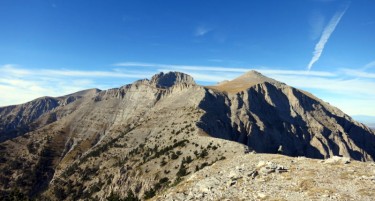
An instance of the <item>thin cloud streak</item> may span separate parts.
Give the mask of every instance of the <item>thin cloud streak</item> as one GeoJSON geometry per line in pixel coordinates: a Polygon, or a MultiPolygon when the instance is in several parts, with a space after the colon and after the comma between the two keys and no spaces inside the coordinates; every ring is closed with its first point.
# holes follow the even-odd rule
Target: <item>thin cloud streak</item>
{"type": "Polygon", "coordinates": [[[310,16],[310,18],[309,22],[311,31],[310,32],[310,38],[313,40],[318,39],[321,34],[324,27],[325,22],[325,18],[324,17],[320,12],[316,11],[310,16]]]}
{"type": "Polygon", "coordinates": [[[367,64],[363,67],[363,70],[368,70],[366,69],[374,68],[375,66],[375,61],[373,61],[367,64]]]}
{"type": "Polygon", "coordinates": [[[10,75],[19,77],[24,76],[28,76],[35,75],[49,77],[57,77],[61,76],[70,77],[94,77],[98,78],[102,77],[123,78],[138,78],[146,76],[152,76],[155,72],[135,71],[122,71],[120,72],[116,70],[110,71],[90,71],[74,70],[60,69],[62,70],[47,69],[33,70],[33,71],[20,68],[14,65],[8,64],[0,67],[0,72],[4,75],[10,75]]]}
{"type": "Polygon", "coordinates": [[[353,76],[361,78],[366,78],[375,79],[375,73],[370,73],[358,70],[346,69],[342,69],[343,72],[347,75],[353,76]]]}
{"type": "Polygon", "coordinates": [[[371,88],[375,88],[375,83],[370,81],[361,79],[353,78],[348,79],[336,78],[315,77],[305,76],[299,76],[281,75],[271,77],[275,79],[284,82],[289,85],[298,88],[323,90],[329,92],[333,94],[344,94],[348,97],[359,96],[363,96],[369,98],[368,96],[375,98],[375,91],[367,89],[371,88]]]}
{"type": "Polygon", "coordinates": [[[325,45],[328,41],[331,35],[335,29],[338,24],[345,13],[349,6],[349,4],[345,6],[345,8],[341,11],[337,12],[331,19],[327,25],[324,29],[319,41],[316,45],[313,54],[313,56],[307,67],[308,70],[312,70],[311,69],[314,64],[314,63],[318,61],[324,49],[325,45]]]}
{"type": "Polygon", "coordinates": [[[138,71],[118,71],[114,70],[110,71],[92,71],[72,70],[62,69],[64,70],[44,69],[30,70],[14,65],[9,64],[0,66],[0,106],[19,104],[44,96],[60,96],[91,88],[97,88],[106,89],[120,86],[141,78],[153,76],[154,72],[138,71]]]}
{"type": "Polygon", "coordinates": [[[48,75],[58,76],[77,77],[97,77],[95,78],[103,77],[122,78],[138,78],[142,76],[148,75],[152,75],[152,73],[131,73],[133,74],[128,73],[109,71],[85,71],[67,70],[44,70],[39,72],[39,74],[48,75]]]}
{"type": "Polygon", "coordinates": [[[212,32],[212,29],[205,26],[198,26],[195,31],[194,34],[196,36],[203,36],[210,32],[211,30],[212,32]]]}
{"type": "Polygon", "coordinates": [[[202,71],[225,72],[232,72],[243,73],[247,72],[251,70],[255,70],[265,74],[277,74],[302,75],[318,76],[327,77],[333,77],[337,75],[334,73],[322,71],[292,70],[268,70],[267,67],[255,68],[236,67],[232,67],[210,66],[200,66],[184,65],[162,64],[151,63],[135,62],[121,62],[123,63],[118,63],[114,64],[114,66],[121,67],[141,67],[166,68],[172,70],[187,70],[202,71]]]}

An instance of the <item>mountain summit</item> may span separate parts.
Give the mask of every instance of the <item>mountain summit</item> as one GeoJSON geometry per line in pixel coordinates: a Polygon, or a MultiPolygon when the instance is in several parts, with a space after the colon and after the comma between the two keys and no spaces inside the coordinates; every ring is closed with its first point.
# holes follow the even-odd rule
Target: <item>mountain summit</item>
{"type": "Polygon", "coordinates": [[[157,87],[166,88],[172,87],[172,86],[180,84],[190,85],[194,85],[196,84],[193,78],[189,75],[183,73],[177,72],[171,72],[165,73],[161,72],[161,73],[154,75],[151,79],[150,83],[157,86],[157,87]]]}
{"type": "Polygon", "coordinates": [[[375,132],[355,120],[336,108],[306,92],[292,87],[262,75],[255,71],[251,71],[233,80],[212,87],[198,86],[190,75],[178,72],[160,73],[147,80],[141,80],[119,88],[100,91],[96,89],[56,98],[42,98],[21,105],[0,107],[0,199],[12,198],[17,195],[20,199],[25,197],[58,200],[74,200],[96,198],[103,200],[115,196],[148,199],[164,189],[176,185],[189,175],[226,158],[232,158],[248,152],[281,154],[289,156],[301,156],[322,159],[338,156],[343,156],[360,161],[373,161],[375,157],[375,132]]]}
{"type": "Polygon", "coordinates": [[[278,85],[283,84],[273,79],[269,78],[254,70],[251,70],[240,76],[230,81],[227,81],[220,83],[216,86],[212,86],[212,88],[231,93],[234,93],[242,91],[247,89],[255,85],[267,82],[276,85],[278,85]]]}

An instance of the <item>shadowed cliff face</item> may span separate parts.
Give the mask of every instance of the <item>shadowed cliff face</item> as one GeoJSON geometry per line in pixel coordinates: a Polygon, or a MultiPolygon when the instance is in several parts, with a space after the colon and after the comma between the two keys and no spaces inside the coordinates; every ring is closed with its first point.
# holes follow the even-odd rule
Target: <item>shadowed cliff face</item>
{"type": "Polygon", "coordinates": [[[267,83],[257,85],[243,92],[235,94],[216,93],[216,98],[213,94],[206,95],[210,97],[205,99],[199,106],[207,112],[202,118],[198,125],[200,127],[212,136],[236,141],[247,145],[256,152],[267,153],[280,153],[293,156],[304,156],[316,158],[322,158],[324,157],[319,150],[310,144],[311,136],[308,132],[307,122],[306,124],[299,115],[290,115],[290,106],[287,98],[284,94],[279,92],[273,85],[267,83]],[[264,88],[269,92],[268,101],[264,99],[264,88]],[[212,106],[209,100],[215,97],[216,106],[212,106]]]}
{"type": "Polygon", "coordinates": [[[208,89],[207,93],[200,106],[206,113],[197,124],[211,136],[236,141],[247,145],[256,152],[267,153],[279,153],[292,156],[304,156],[314,158],[325,158],[335,155],[342,155],[364,161],[373,160],[375,156],[375,135],[369,128],[356,122],[336,108],[325,103],[308,93],[293,88],[265,77],[256,72],[250,72],[234,80],[208,89]],[[237,87],[239,82],[241,82],[241,88],[237,87]],[[243,79],[247,79],[248,83],[244,83],[243,79]]]}
{"type": "Polygon", "coordinates": [[[40,98],[31,102],[25,104],[21,106],[12,106],[0,108],[0,142],[13,138],[28,132],[33,129],[31,123],[45,113],[59,106],[58,100],[48,97],[40,98]]]}

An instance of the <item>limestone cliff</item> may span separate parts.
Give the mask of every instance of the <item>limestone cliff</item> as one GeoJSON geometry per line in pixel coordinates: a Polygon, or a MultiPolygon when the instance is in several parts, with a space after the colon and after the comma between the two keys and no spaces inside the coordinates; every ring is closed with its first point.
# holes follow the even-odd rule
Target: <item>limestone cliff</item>
{"type": "Polygon", "coordinates": [[[211,87],[204,99],[200,104],[201,108],[206,111],[198,125],[212,136],[237,141],[246,145],[258,152],[267,153],[279,153],[292,156],[304,156],[314,158],[326,158],[336,155],[340,155],[363,161],[373,160],[375,156],[375,136],[373,131],[364,125],[357,122],[343,112],[308,93],[294,88],[266,77],[256,72],[249,72],[243,76],[221,85],[211,87]]]}

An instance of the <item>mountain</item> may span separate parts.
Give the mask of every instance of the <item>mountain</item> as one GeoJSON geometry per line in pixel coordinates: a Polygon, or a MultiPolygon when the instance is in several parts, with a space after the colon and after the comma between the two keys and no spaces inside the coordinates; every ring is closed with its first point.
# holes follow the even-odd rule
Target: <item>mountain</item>
{"type": "MultiPolygon", "coordinates": [[[[19,105],[15,105],[6,107],[0,107],[0,142],[19,136],[48,124],[59,119],[63,116],[67,115],[75,109],[74,107],[64,107],[67,105],[76,101],[81,103],[82,98],[91,96],[95,94],[101,90],[95,89],[91,89],[56,98],[48,97],[42,97],[27,103],[19,105]],[[56,112],[57,109],[60,112],[56,112]]],[[[79,104],[75,104],[77,108],[79,104]]]]}
{"type": "Polygon", "coordinates": [[[20,105],[0,108],[1,119],[0,132],[0,195],[1,199],[24,198],[32,198],[52,200],[72,200],[92,198],[102,200],[120,198],[152,198],[157,194],[186,180],[188,176],[206,167],[231,158],[244,156],[247,152],[266,153],[276,153],[292,156],[302,156],[321,159],[339,155],[362,161],[373,161],[375,154],[375,133],[363,124],[357,122],[336,108],[306,92],[264,76],[255,71],[251,71],[235,79],[212,87],[198,86],[190,75],[178,72],[160,73],[149,79],[145,79],[117,88],[106,90],[92,89],[57,98],[42,98],[20,105]]]}
{"type": "Polygon", "coordinates": [[[334,155],[342,155],[358,160],[373,160],[375,151],[374,142],[374,132],[364,125],[355,121],[338,109],[326,103],[307,92],[300,90],[266,77],[255,71],[251,71],[231,81],[211,87],[212,93],[201,104],[202,109],[207,112],[202,118],[204,122],[198,122],[198,126],[204,130],[212,136],[236,141],[247,145],[258,152],[269,153],[279,153],[292,156],[304,156],[314,158],[327,158],[334,155]]]}

